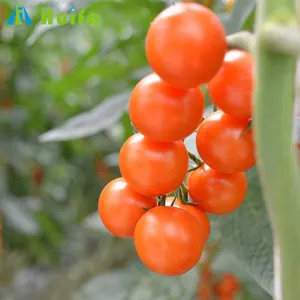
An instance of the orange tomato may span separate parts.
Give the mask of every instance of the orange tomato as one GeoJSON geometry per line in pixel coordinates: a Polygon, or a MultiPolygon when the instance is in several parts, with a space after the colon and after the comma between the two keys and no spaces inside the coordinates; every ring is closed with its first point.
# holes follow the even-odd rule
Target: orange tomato
{"type": "Polygon", "coordinates": [[[120,237],[133,237],[135,227],[138,221],[146,212],[143,208],[149,209],[156,206],[156,200],[153,198],[144,196],[137,193],[130,188],[123,178],[117,178],[106,185],[100,195],[98,202],[98,209],[99,215],[105,227],[113,234],[120,237]]]}
{"type": "Polygon", "coordinates": [[[221,111],[217,111],[208,116],[199,126],[196,136],[196,145],[199,154],[206,164],[217,171],[225,173],[237,173],[245,171],[255,165],[255,149],[252,134],[252,129],[249,129],[245,135],[245,131],[249,121],[246,119],[239,119],[228,115],[221,111]]]}
{"type": "Polygon", "coordinates": [[[204,110],[204,98],[200,88],[188,89],[190,90],[174,88],[160,79],[157,75],[153,73],[145,77],[137,84],[132,93],[129,105],[129,112],[131,120],[133,124],[139,132],[151,139],[156,141],[167,142],[181,140],[188,136],[195,131],[201,122],[204,110]]]}
{"type": "Polygon", "coordinates": [[[124,178],[133,189],[142,194],[148,196],[158,196],[167,194],[174,191],[183,181],[188,170],[188,166],[189,162],[187,150],[183,142],[179,141],[168,143],[162,143],[154,142],[145,137],[142,134],[138,133],[128,139],[121,148],[119,158],[119,164],[121,173],[124,178]]]}
{"type": "Polygon", "coordinates": [[[219,283],[215,285],[214,289],[217,294],[223,296],[223,297],[227,296],[233,296],[239,290],[240,284],[238,279],[233,275],[229,273],[224,273],[221,280],[219,283]]]}
{"type": "Polygon", "coordinates": [[[247,182],[245,173],[241,173],[227,174],[216,171],[205,165],[193,172],[189,181],[188,188],[190,196],[194,201],[199,203],[198,205],[203,211],[214,214],[220,215],[230,213],[239,207],[245,198],[247,190],[247,182]]]}
{"type": "Polygon", "coordinates": [[[177,207],[159,206],[147,212],[137,223],[134,234],[134,241],[137,252],[142,262],[152,271],[162,275],[171,276],[177,276],[185,273],[194,267],[199,260],[202,254],[205,241],[202,237],[201,229],[196,218],[186,211],[177,207]]]}
{"type": "MultiPolygon", "coordinates": [[[[208,216],[198,207],[194,205],[185,204],[180,201],[180,199],[176,199],[173,207],[177,207],[187,211],[197,219],[201,228],[201,230],[204,236],[205,241],[207,241],[209,237],[210,231],[210,222],[208,216]]],[[[170,206],[172,203],[174,199],[174,197],[167,197],[166,200],[166,206],[170,206]]]]}
{"type": "Polygon", "coordinates": [[[232,50],[227,52],[222,66],[216,76],[209,82],[208,87],[210,96],[215,105],[227,114],[240,118],[249,119],[252,115],[252,100],[254,88],[254,60],[252,54],[241,50],[232,50]]]}
{"type": "Polygon", "coordinates": [[[150,65],[157,74],[164,80],[170,84],[178,87],[187,88],[195,88],[202,84],[207,83],[214,77],[220,68],[227,48],[226,35],[224,28],[217,16],[210,10],[204,6],[196,3],[177,3],[168,7],[157,16],[151,24],[146,37],[146,54],[150,65]]]}

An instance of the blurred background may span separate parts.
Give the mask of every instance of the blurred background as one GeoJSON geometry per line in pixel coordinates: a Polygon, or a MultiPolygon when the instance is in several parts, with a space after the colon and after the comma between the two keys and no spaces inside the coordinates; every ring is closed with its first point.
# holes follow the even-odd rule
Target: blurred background
{"type": "MultiPolygon", "coordinates": [[[[122,144],[133,132],[126,110],[130,91],[134,86],[149,71],[144,51],[144,41],[149,24],[160,11],[175,1],[143,0],[54,1],[50,3],[8,0],[0,2],[0,204],[1,220],[0,299],[7,300],[106,300],[198,299],[199,267],[178,278],[166,278],[153,274],[140,264],[134,250],[132,240],[121,240],[110,235],[101,224],[97,210],[97,201],[102,188],[112,179],[120,175],[118,167],[118,152],[122,144]],[[81,8],[100,14],[100,24],[91,26],[87,25],[40,25],[40,8],[50,6],[57,11],[68,12],[73,5],[77,11],[81,8]],[[8,26],[7,21],[15,4],[24,4],[34,24],[30,26],[8,26]]],[[[233,33],[243,29],[253,31],[254,1],[227,1],[200,1],[220,15],[228,33],[233,33]]],[[[236,274],[243,283],[238,299],[271,299],[249,276],[231,251],[221,246],[213,261],[216,272],[230,272],[236,274]]],[[[217,225],[212,218],[213,230],[210,244],[219,243],[220,236],[217,225]]],[[[194,149],[193,136],[186,142],[190,150],[194,149]]]]}

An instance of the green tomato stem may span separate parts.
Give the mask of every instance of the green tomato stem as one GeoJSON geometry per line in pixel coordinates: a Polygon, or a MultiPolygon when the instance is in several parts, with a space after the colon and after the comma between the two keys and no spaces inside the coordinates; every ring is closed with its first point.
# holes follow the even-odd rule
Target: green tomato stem
{"type": "Polygon", "coordinates": [[[227,43],[229,48],[231,49],[231,48],[235,49],[236,48],[247,51],[251,52],[253,49],[254,41],[254,37],[252,33],[245,31],[240,31],[242,32],[235,33],[231,35],[227,36],[227,43]]]}
{"type": "Polygon", "coordinates": [[[189,159],[193,161],[198,167],[203,165],[204,163],[201,159],[196,157],[193,153],[189,152],[188,153],[189,159]]]}
{"type": "MultiPolygon", "coordinates": [[[[276,256],[274,260],[275,266],[275,299],[291,300],[300,299],[300,262],[299,258],[300,248],[300,171],[297,161],[296,150],[292,140],[293,122],[295,73],[296,67],[296,57],[285,53],[265,42],[266,38],[265,26],[273,23],[279,26],[296,26],[296,9],[294,0],[266,0],[258,2],[255,50],[256,76],[254,102],[254,116],[253,121],[257,160],[257,164],[262,185],[264,197],[273,229],[274,240],[276,240],[276,256]]],[[[277,43],[285,42],[278,39],[277,43]]]]}

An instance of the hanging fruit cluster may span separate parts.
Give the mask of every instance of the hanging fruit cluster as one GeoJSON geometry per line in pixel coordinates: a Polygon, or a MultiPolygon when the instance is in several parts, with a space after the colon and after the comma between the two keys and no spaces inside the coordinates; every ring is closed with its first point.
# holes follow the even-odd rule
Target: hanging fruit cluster
{"type": "Polygon", "coordinates": [[[253,62],[251,54],[238,50],[227,51],[226,34],[221,22],[211,10],[199,4],[186,2],[172,5],[160,13],[151,24],[146,37],[146,53],[148,61],[154,72],[141,80],[134,89],[130,98],[129,109],[130,118],[137,132],[126,141],[120,150],[119,163],[122,177],[111,181],[103,190],[99,198],[98,206],[99,214],[106,228],[115,235],[121,237],[134,237],[136,250],[142,262],[151,270],[162,275],[173,276],[183,274],[195,266],[201,257],[210,232],[210,223],[206,213],[221,215],[229,213],[236,209],[244,200],[247,189],[246,177],[244,172],[255,164],[254,147],[250,125],[251,115],[251,101],[253,86],[253,62]],[[203,120],[204,99],[200,86],[208,83],[209,92],[213,102],[219,109],[203,120]],[[201,159],[188,152],[183,141],[188,136],[197,130],[196,140],[197,148],[201,159]],[[197,163],[197,168],[189,172],[189,158],[197,163]],[[188,173],[186,185],[183,183],[188,173]]]}

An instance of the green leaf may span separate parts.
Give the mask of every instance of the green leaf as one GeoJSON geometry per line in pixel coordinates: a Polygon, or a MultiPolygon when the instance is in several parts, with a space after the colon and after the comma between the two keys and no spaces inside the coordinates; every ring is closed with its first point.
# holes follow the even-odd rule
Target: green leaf
{"type": "Polygon", "coordinates": [[[236,0],[235,4],[233,7],[232,11],[229,13],[223,13],[219,15],[220,18],[226,30],[227,34],[232,34],[237,32],[241,30],[243,26],[253,11],[255,7],[255,1],[253,0],[236,0]]]}
{"type": "MultiPolygon", "coordinates": [[[[237,258],[234,252],[231,251],[225,247],[221,247],[219,251],[213,261],[212,268],[217,276],[226,273],[230,273],[236,276],[239,280],[241,284],[241,288],[242,292],[236,300],[268,300],[272,299],[271,296],[256,283],[253,278],[247,271],[241,262],[237,258]]],[[[211,230],[214,231],[214,228],[211,230]]]]}
{"type": "Polygon", "coordinates": [[[90,111],[83,113],[69,119],[66,123],[59,127],[51,130],[47,132],[40,136],[39,140],[42,142],[64,141],[79,138],[81,138],[94,135],[108,128],[120,120],[124,112],[127,108],[130,91],[126,91],[122,93],[111,97],[107,99],[90,111]]]}
{"type": "Polygon", "coordinates": [[[108,230],[107,230],[99,216],[98,210],[84,219],[82,224],[83,228],[88,230],[91,231],[99,232],[107,234],[110,234],[108,230]]]}
{"type": "Polygon", "coordinates": [[[247,171],[248,189],[247,196],[242,206],[232,213],[220,218],[220,230],[222,239],[229,249],[231,249],[258,283],[267,291],[271,294],[273,293],[273,246],[272,233],[264,202],[256,168],[247,171]]]}
{"type": "Polygon", "coordinates": [[[125,300],[152,300],[154,299],[167,300],[171,299],[176,300],[187,300],[194,299],[198,276],[197,267],[184,275],[176,277],[168,277],[160,276],[151,272],[142,264],[138,262],[133,262],[127,267],[122,269],[118,269],[99,276],[85,284],[76,295],[75,300],[98,300],[100,294],[102,299],[125,300]]]}
{"type": "Polygon", "coordinates": [[[35,219],[34,212],[28,208],[26,198],[17,198],[12,196],[0,197],[0,208],[3,214],[5,221],[12,227],[20,232],[25,235],[32,236],[38,235],[40,232],[40,228],[38,224],[35,219]]]}

